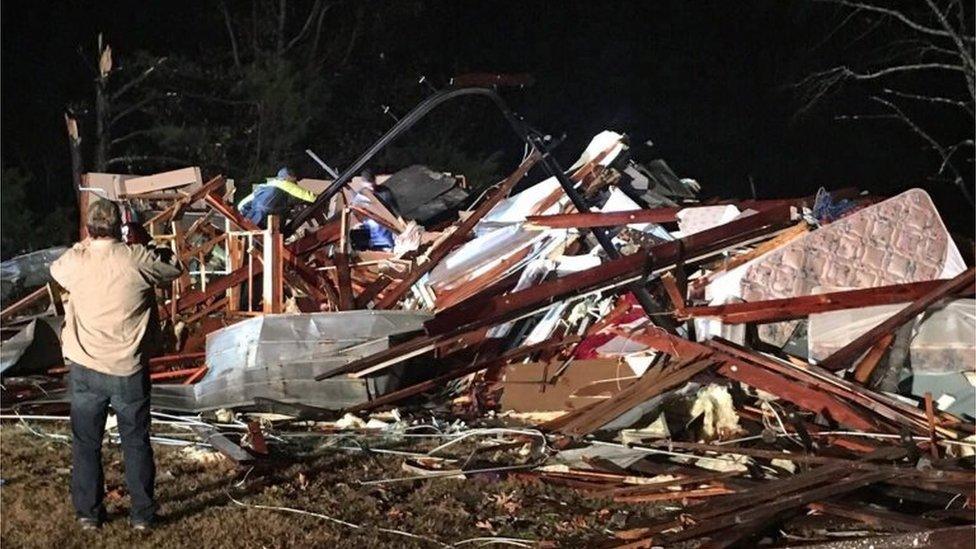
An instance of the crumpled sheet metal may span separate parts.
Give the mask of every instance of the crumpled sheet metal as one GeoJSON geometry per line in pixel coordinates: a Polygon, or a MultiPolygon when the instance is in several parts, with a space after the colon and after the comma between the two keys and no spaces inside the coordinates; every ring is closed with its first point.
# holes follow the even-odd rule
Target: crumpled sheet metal
{"type": "Polygon", "coordinates": [[[63,318],[51,316],[34,319],[25,325],[18,333],[4,341],[0,347],[0,373],[4,376],[13,376],[43,374],[49,369],[60,365],[62,361],[60,339],[60,328],[63,318]]]}
{"type": "Polygon", "coordinates": [[[709,300],[726,300],[734,296],[750,301],[757,301],[811,295],[820,287],[857,289],[953,277],[965,270],[965,264],[928,194],[920,189],[913,189],[859,211],[805,235],[774,251],[732,270],[709,285],[707,293],[709,300]]]}
{"type": "Polygon", "coordinates": [[[207,340],[208,373],[194,385],[155,385],[152,401],[156,407],[185,411],[196,411],[252,405],[256,397],[333,409],[348,407],[396,388],[399,377],[397,370],[388,370],[385,374],[363,379],[335,379],[315,381],[317,375],[330,372],[355,359],[387,349],[390,336],[418,331],[431,314],[413,311],[380,311],[359,310],[327,313],[265,315],[244,321],[209,334],[207,340]]]}
{"type": "Polygon", "coordinates": [[[33,252],[14,257],[0,264],[0,298],[6,303],[8,296],[17,288],[30,288],[42,286],[52,280],[49,273],[50,264],[60,257],[68,248],[63,246],[59,246],[33,252]]]}

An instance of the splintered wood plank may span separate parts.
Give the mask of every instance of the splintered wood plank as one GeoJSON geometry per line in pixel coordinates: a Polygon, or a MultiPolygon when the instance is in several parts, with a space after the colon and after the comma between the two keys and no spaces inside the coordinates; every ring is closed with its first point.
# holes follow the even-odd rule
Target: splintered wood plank
{"type": "MultiPolygon", "coordinates": [[[[918,282],[805,296],[711,306],[689,307],[684,312],[684,317],[711,317],[721,319],[723,323],[730,324],[777,322],[807,317],[811,314],[838,310],[914,301],[940,286],[945,281],[939,280],[918,282]]],[[[973,286],[969,285],[954,293],[954,295],[969,295],[973,293],[973,286]]]]}
{"type": "Polygon", "coordinates": [[[856,368],[854,374],[854,379],[862,384],[866,384],[886,352],[892,344],[895,338],[893,334],[887,334],[882,339],[877,342],[859,363],[856,368]]]}
{"type": "Polygon", "coordinates": [[[533,225],[551,228],[578,228],[611,227],[633,224],[677,222],[676,214],[683,208],[677,207],[661,208],[630,210],[604,213],[576,213],[528,216],[526,222],[533,225]]]}
{"type": "Polygon", "coordinates": [[[47,285],[32,292],[23,298],[3,309],[0,313],[0,320],[4,321],[12,318],[39,300],[44,297],[49,296],[47,285]]]}

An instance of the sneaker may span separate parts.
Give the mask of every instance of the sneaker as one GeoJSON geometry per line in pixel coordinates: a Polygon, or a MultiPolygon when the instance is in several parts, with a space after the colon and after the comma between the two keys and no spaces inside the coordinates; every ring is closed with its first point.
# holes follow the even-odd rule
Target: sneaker
{"type": "Polygon", "coordinates": [[[133,530],[137,532],[147,532],[151,531],[153,527],[153,523],[150,521],[133,521],[131,524],[133,530]]]}
{"type": "Polygon", "coordinates": [[[84,517],[78,519],[78,524],[81,530],[96,530],[100,528],[101,524],[98,520],[90,518],[84,517]]]}

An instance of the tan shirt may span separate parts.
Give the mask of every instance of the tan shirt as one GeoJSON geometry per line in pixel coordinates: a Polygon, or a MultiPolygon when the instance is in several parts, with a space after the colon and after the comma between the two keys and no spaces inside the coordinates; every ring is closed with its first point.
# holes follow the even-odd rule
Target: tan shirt
{"type": "Polygon", "coordinates": [[[156,285],[174,280],[183,272],[176,258],[166,262],[154,248],[140,245],[126,245],[120,241],[107,239],[88,239],[75,245],[50,266],[51,276],[71,294],[65,308],[66,316],[62,336],[62,351],[66,358],[81,365],[106,374],[124,376],[134,374],[148,358],[158,324],[154,289],[156,285]]]}

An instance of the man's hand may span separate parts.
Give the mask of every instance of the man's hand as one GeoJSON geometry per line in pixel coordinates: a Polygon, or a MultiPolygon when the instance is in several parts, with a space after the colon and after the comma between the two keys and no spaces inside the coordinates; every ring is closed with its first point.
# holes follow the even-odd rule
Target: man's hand
{"type": "Polygon", "coordinates": [[[152,238],[141,223],[134,222],[130,222],[123,225],[122,229],[123,239],[126,244],[139,244],[148,245],[152,240],[152,238]]]}

